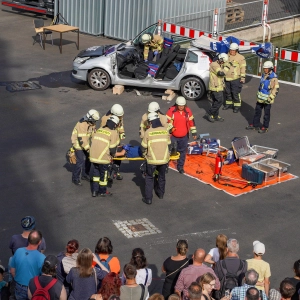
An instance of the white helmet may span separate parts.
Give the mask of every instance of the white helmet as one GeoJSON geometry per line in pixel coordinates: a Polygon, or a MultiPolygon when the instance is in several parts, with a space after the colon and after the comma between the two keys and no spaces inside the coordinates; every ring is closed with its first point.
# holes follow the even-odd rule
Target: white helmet
{"type": "Polygon", "coordinates": [[[93,109],[91,109],[91,111],[90,109],[86,115],[87,120],[93,122],[95,122],[99,120],[100,118],[99,112],[97,110],[93,109]]]}
{"type": "Polygon", "coordinates": [[[230,46],[230,48],[228,49],[233,50],[238,50],[239,49],[239,45],[236,43],[231,43],[230,46]]]}
{"type": "Polygon", "coordinates": [[[119,104],[114,104],[111,108],[111,113],[114,115],[119,117],[124,115],[124,111],[122,106],[119,104]]]}
{"type": "Polygon", "coordinates": [[[218,55],[218,59],[220,62],[224,62],[224,63],[228,61],[228,55],[226,53],[222,53],[218,55]]]}
{"type": "Polygon", "coordinates": [[[177,97],[177,98],[175,103],[180,106],[182,106],[186,105],[186,99],[184,97],[181,96],[177,97]]]}
{"type": "Polygon", "coordinates": [[[272,69],[274,68],[273,63],[271,61],[267,61],[265,62],[264,62],[263,66],[264,70],[265,68],[272,69]]]}
{"type": "Polygon", "coordinates": [[[159,115],[155,112],[150,112],[148,115],[148,120],[149,122],[155,120],[155,119],[159,119],[159,115]]]}
{"type": "Polygon", "coordinates": [[[143,34],[142,37],[142,43],[145,44],[150,42],[152,38],[150,34],[143,34]]]}
{"type": "Polygon", "coordinates": [[[156,102],[151,102],[148,107],[148,112],[158,112],[156,111],[160,110],[160,107],[158,103],[156,102]]]}
{"type": "Polygon", "coordinates": [[[117,125],[118,125],[120,120],[117,116],[113,115],[114,116],[110,116],[108,120],[110,120],[116,124],[117,125]]]}

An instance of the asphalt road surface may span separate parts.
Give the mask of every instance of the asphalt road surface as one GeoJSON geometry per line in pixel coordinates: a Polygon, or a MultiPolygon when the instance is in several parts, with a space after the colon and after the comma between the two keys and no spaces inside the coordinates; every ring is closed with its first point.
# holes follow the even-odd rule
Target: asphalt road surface
{"type": "MultiPolygon", "coordinates": [[[[151,101],[158,101],[164,113],[172,104],[150,95],[137,96],[131,89],[121,95],[112,95],[112,88],[102,92],[93,91],[86,84],[76,82],[71,79],[72,61],[78,52],[75,45],[76,37],[74,33],[63,34],[63,54],[59,53],[58,34],[53,33],[54,47],[48,39],[45,52],[38,44],[32,45],[35,33],[32,22],[34,16],[30,14],[17,14],[5,9],[0,12],[0,77],[1,163],[0,184],[1,196],[0,223],[0,258],[5,265],[10,255],[8,246],[11,235],[21,232],[20,220],[23,216],[33,215],[46,240],[48,254],[55,254],[64,249],[67,241],[73,238],[80,240],[80,248],[89,247],[93,250],[99,237],[108,236],[112,241],[115,255],[120,258],[122,266],[130,260],[131,250],[136,247],[144,248],[154,279],[149,291],[160,291],[163,277],[161,270],[162,263],[168,256],[175,253],[175,245],[178,239],[188,239],[190,255],[199,246],[207,251],[215,245],[215,237],[221,232],[240,241],[240,257],[246,259],[252,257],[252,242],[257,239],[267,245],[264,259],[271,264],[271,287],[277,287],[283,278],[293,275],[292,264],[300,258],[298,250],[299,210],[299,179],[293,180],[235,198],[200,182],[171,170],[167,176],[166,194],[162,201],[154,197],[152,206],[148,206],[141,201],[144,182],[139,170],[140,162],[123,162],[121,170],[125,180],[114,183],[112,190],[114,196],[108,199],[92,198],[89,186],[85,181],[83,187],[72,185],[70,169],[65,160],[65,154],[70,145],[70,136],[76,122],[91,108],[97,109],[104,115],[114,103],[120,103],[125,111],[126,143],[139,144],[138,130],[140,119],[151,101]],[[158,229],[158,233],[137,238],[127,238],[114,225],[115,221],[137,220],[146,218],[158,229]],[[41,89],[18,92],[7,92],[7,83],[31,80],[39,84],[41,89]]],[[[279,149],[278,159],[291,164],[291,172],[299,177],[299,115],[299,86],[281,84],[279,95],[272,108],[271,124],[269,133],[262,135],[244,130],[248,123],[253,117],[258,78],[248,77],[242,93],[243,105],[240,113],[234,114],[230,111],[221,111],[221,116],[225,118],[225,123],[210,123],[202,118],[211,103],[204,97],[201,101],[188,103],[195,116],[198,133],[207,133],[221,140],[221,144],[228,147],[234,137],[248,135],[250,143],[279,149]]],[[[111,43],[115,41],[80,34],[80,50],[90,46],[111,43]]],[[[141,92],[152,92],[150,88],[141,92]]]]}

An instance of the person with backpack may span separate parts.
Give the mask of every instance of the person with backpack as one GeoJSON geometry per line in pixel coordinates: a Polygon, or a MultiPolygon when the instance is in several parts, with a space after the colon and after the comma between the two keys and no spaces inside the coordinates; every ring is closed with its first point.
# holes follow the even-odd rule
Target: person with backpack
{"type": "Polygon", "coordinates": [[[215,268],[214,270],[219,279],[221,284],[221,288],[218,292],[214,294],[214,298],[220,299],[225,296],[225,294],[229,293],[234,288],[242,285],[242,281],[245,276],[247,269],[247,263],[245,260],[241,260],[238,255],[239,247],[239,242],[235,239],[232,238],[227,241],[227,248],[228,250],[227,255],[224,260],[220,260],[215,264],[215,268]]]}
{"type": "MultiPolygon", "coordinates": [[[[104,237],[99,239],[96,245],[95,250],[95,254],[96,256],[100,261],[108,270],[108,272],[113,272],[117,274],[121,273],[120,272],[120,262],[118,258],[114,256],[112,256],[113,248],[111,241],[108,237],[104,237]]],[[[99,268],[98,264],[95,266],[99,268]]]]}
{"type": "Polygon", "coordinates": [[[29,281],[28,292],[28,298],[34,300],[67,300],[67,294],[65,289],[63,285],[60,281],[56,279],[56,271],[59,261],[56,256],[52,255],[48,255],[45,259],[42,268],[42,275],[36,276],[29,281]]]}

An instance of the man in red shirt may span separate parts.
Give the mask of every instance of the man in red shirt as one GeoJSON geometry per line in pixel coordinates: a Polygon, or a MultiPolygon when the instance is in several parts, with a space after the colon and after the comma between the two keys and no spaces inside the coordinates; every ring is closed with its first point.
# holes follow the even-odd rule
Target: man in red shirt
{"type": "Polygon", "coordinates": [[[176,100],[176,104],[169,109],[166,115],[168,119],[168,123],[171,123],[173,126],[171,136],[171,141],[173,144],[177,143],[177,150],[180,154],[180,158],[177,162],[177,169],[181,174],[185,173],[183,168],[185,161],[186,156],[186,152],[189,136],[189,131],[191,131],[193,138],[196,139],[197,137],[197,132],[192,111],[187,107],[185,97],[179,96],[176,100]]]}

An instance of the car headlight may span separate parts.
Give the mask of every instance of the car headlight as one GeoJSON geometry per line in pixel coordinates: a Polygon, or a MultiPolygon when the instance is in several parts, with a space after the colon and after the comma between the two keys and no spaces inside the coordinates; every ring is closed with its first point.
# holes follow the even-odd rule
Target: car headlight
{"type": "Polygon", "coordinates": [[[74,60],[75,64],[76,63],[82,64],[89,59],[91,58],[89,57],[76,57],[74,60]]]}

